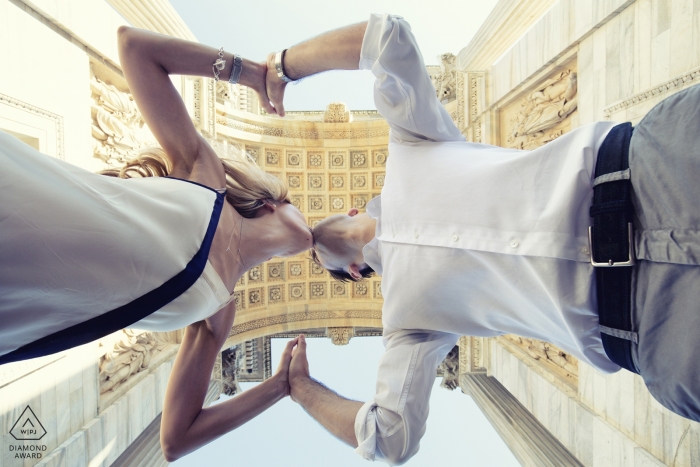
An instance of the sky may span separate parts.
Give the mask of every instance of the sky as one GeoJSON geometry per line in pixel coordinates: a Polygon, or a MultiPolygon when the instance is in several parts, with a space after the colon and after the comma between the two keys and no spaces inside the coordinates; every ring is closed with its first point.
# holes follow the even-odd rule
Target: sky
{"type": "MultiPolygon", "coordinates": [[[[401,15],[410,23],[427,65],[438,65],[438,55],[447,52],[457,53],[466,46],[498,0],[444,0],[431,2],[412,0],[356,0],[340,2],[336,0],[253,1],[245,2],[218,0],[171,0],[172,4],[200,42],[240,54],[247,58],[262,61],[268,53],[280,50],[329,30],[366,20],[370,13],[389,13],[401,15]]],[[[333,467],[370,466],[352,450],[330,435],[295,403],[286,398],[249,423],[172,464],[176,467],[199,467],[213,465],[333,467]]],[[[430,404],[430,415],[419,453],[405,465],[411,466],[458,465],[507,467],[519,464],[471,398],[459,390],[449,391],[439,387],[440,379],[436,379],[430,404]]],[[[383,351],[380,337],[352,338],[348,346],[333,346],[329,339],[307,339],[311,375],[345,397],[361,401],[370,400],[374,393],[377,363],[383,351]]],[[[372,95],[373,77],[369,72],[337,71],[315,76],[287,88],[285,106],[286,111],[323,110],[331,102],[344,101],[351,110],[375,110],[372,95]]],[[[284,340],[272,339],[272,356],[275,367],[284,344],[284,340]]],[[[243,384],[244,390],[256,383],[243,384]]]]}
{"type": "MultiPolygon", "coordinates": [[[[457,53],[466,46],[493,8],[498,0],[440,0],[431,2],[423,0],[353,0],[349,1],[327,0],[262,0],[245,2],[228,0],[171,0],[171,3],[200,42],[238,54],[252,60],[263,61],[269,53],[281,50],[332,29],[367,20],[371,13],[390,13],[402,16],[409,22],[421,48],[426,65],[439,65],[438,56],[446,52],[457,53]]],[[[337,101],[345,102],[351,110],[373,110],[372,88],[373,78],[370,72],[346,71],[327,72],[286,88],[285,110],[324,110],[329,103],[337,101]]]]}

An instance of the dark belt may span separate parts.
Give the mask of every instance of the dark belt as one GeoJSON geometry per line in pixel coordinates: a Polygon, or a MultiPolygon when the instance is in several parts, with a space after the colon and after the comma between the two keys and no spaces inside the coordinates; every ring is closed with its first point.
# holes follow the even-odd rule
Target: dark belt
{"type": "Polygon", "coordinates": [[[637,343],[637,334],[633,330],[631,319],[631,283],[633,267],[635,263],[633,247],[633,221],[634,211],[631,200],[631,184],[629,178],[629,145],[632,134],[632,126],[629,122],[614,127],[606,137],[598,153],[595,174],[593,203],[590,209],[590,215],[593,219],[592,226],[589,230],[591,264],[595,267],[599,320],[602,342],[606,353],[610,360],[631,372],[638,373],[632,358],[632,343],[637,343]]]}

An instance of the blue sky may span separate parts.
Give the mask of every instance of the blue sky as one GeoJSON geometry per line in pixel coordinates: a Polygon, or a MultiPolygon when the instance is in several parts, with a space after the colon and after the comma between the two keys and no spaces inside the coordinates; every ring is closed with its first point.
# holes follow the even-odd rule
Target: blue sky
{"type": "MultiPolygon", "coordinates": [[[[319,0],[238,2],[218,0],[170,0],[200,42],[241,54],[246,58],[261,60],[270,52],[280,50],[331,29],[366,20],[370,13],[397,13],[409,21],[420,45],[426,64],[438,64],[437,56],[445,52],[457,53],[466,46],[498,0],[443,0],[439,2],[416,1],[356,0],[346,2],[319,0]]],[[[247,424],[174,463],[175,467],[199,467],[213,465],[336,467],[370,465],[329,434],[288,397],[247,424]]],[[[422,441],[420,452],[405,465],[412,466],[457,465],[509,467],[519,464],[472,400],[458,389],[450,392],[439,387],[440,380],[436,380],[431,401],[427,432],[422,441]]],[[[334,347],[328,339],[308,339],[308,353],[312,375],[343,396],[362,401],[370,400],[374,393],[377,363],[383,351],[380,337],[353,338],[348,346],[334,347]]],[[[285,110],[323,110],[330,102],[343,101],[353,110],[374,110],[372,95],[373,78],[370,73],[338,71],[319,75],[287,88],[285,110]]],[[[272,349],[275,363],[281,352],[283,342],[274,338],[272,349]]]]}

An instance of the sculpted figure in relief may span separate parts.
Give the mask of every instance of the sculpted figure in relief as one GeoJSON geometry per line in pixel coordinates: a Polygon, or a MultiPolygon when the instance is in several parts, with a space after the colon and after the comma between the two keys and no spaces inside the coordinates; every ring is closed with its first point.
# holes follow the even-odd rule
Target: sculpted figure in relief
{"type": "Polygon", "coordinates": [[[548,364],[561,368],[566,373],[572,377],[578,377],[578,362],[576,358],[566,353],[554,346],[548,343],[534,339],[525,338],[513,335],[505,335],[504,338],[520,347],[534,360],[538,360],[548,364]]]}
{"type": "Polygon", "coordinates": [[[456,56],[451,53],[446,53],[439,56],[441,72],[439,76],[435,78],[433,85],[436,87],[437,97],[443,104],[453,100],[456,98],[456,82],[457,78],[456,63],[456,56]]]}
{"type": "Polygon", "coordinates": [[[453,390],[459,386],[459,346],[455,345],[438,367],[438,372],[442,372],[443,378],[440,387],[453,390]]]}
{"type": "Polygon", "coordinates": [[[524,100],[518,113],[511,121],[512,128],[508,137],[509,146],[519,149],[530,149],[549,141],[541,139],[545,136],[544,131],[553,127],[563,120],[577,108],[577,75],[569,69],[558,74],[553,78],[544,83],[524,100]]]}
{"type": "Polygon", "coordinates": [[[222,393],[228,396],[232,396],[241,392],[241,388],[238,380],[238,376],[243,366],[243,361],[245,354],[242,350],[240,345],[237,345],[221,353],[221,361],[222,365],[221,369],[222,387],[222,393]]]}
{"type": "Polygon", "coordinates": [[[114,334],[112,339],[107,340],[101,344],[112,348],[100,359],[99,366],[100,395],[114,390],[129,379],[133,375],[148,368],[153,357],[167,346],[168,342],[161,341],[154,333],[137,331],[129,329],[125,329],[114,334]]]}
{"type": "Polygon", "coordinates": [[[92,123],[93,148],[95,156],[107,162],[120,163],[136,155],[137,151],[145,146],[145,141],[149,139],[143,127],[144,121],[131,95],[119,90],[114,86],[106,83],[97,78],[93,77],[90,83],[94,103],[91,108],[92,123]]]}

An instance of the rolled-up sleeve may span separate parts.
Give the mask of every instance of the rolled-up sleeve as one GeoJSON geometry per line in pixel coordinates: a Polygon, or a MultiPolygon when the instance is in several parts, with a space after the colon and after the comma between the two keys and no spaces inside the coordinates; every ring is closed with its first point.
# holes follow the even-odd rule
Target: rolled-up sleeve
{"type": "Polygon", "coordinates": [[[459,336],[453,334],[438,332],[400,331],[383,338],[386,350],[379,363],[375,400],[365,403],[358,413],[355,420],[355,432],[358,444],[356,452],[364,458],[370,460],[381,460],[392,465],[401,465],[418,452],[420,440],[423,436],[428,415],[428,403],[432,387],[436,377],[436,368],[457,342],[459,336]]]}
{"type": "Polygon", "coordinates": [[[369,19],[361,50],[360,69],[369,70],[375,75],[374,98],[377,109],[390,125],[390,141],[395,142],[405,142],[436,141],[441,142],[465,140],[442,105],[437,99],[436,92],[428,74],[414,36],[408,23],[399,16],[372,14],[369,19]]]}

